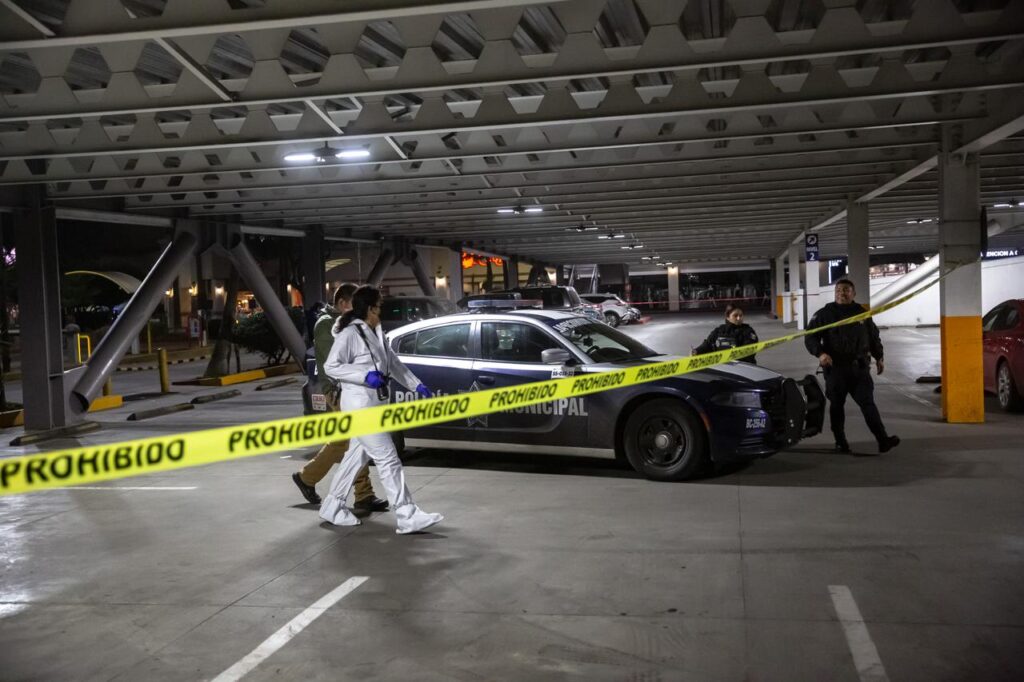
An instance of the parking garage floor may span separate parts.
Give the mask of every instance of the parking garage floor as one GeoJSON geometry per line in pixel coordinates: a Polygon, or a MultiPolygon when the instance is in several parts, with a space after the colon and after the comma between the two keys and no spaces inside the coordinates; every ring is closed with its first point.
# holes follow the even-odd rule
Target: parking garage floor
{"type": "MultiPolygon", "coordinates": [[[[769,459],[689,483],[652,483],[615,463],[585,458],[421,451],[409,455],[407,476],[419,504],[447,516],[434,533],[396,537],[390,514],[375,514],[357,528],[325,528],[288,479],[309,451],[282,453],[97,486],[1,498],[0,677],[5,680],[196,680],[200,679],[373,680],[1024,680],[1024,466],[1020,445],[1024,416],[991,412],[985,426],[943,424],[933,386],[913,383],[917,375],[938,373],[937,329],[883,329],[888,361],[875,393],[890,430],[903,438],[900,448],[879,457],[859,414],[848,417],[853,455],[835,455],[825,434],[769,459]],[[307,625],[282,635],[281,628],[299,615],[307,625]]],[[[247,386],[242,397],[146,422],[124,423],[124,410],[94,415],[108,426],[81,442],[98,442],[296,414],[299,393],[290,387],[257,393],[247,386]]],[[[625,331],[664,352],[689,352],[718,318],[666,315],[625,331]]],[[[762,354],[760,363],[796,377],[813,371],[814,361],[797,343],[762,354]]],[[[785,334],[782,324],[755,315],[751,321],[763,339],[785,334]]]]}

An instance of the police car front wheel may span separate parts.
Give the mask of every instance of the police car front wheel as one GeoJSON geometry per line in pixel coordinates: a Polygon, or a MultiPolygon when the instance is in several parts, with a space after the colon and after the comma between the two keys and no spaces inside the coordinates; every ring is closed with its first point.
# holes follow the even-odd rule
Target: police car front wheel
{"type": "Polygon", "coordinates": [[[679,401],[670,399],[657,399],[641,405],[630,414],[625,424],[623,435],[623,445],[627,460],[637,471],[654,480],[669,481],[682,480],[692,477],[700,472],[707,460],[707,439],[704,427],[698,417],[679,401]]]}

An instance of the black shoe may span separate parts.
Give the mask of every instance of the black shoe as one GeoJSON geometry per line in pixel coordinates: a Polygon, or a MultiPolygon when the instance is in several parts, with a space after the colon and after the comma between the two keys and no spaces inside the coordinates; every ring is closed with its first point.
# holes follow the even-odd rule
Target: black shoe
{"type": "Polygon", "coordinates": [[[885,453],[892,449],[900,444],[900,438],[897,436],[889,436],[879,443],[879,453],[885,453]]]}
{"type": "Polygon", "coordinates": [[[299,472],[295,472],[292,476],[292,479],[306,500],[311,504],[320,505],[322,500],[313,486],[308,485],[303,481],[299,472]]]}
{"type": "Polygon", "coordinates": [[[388,501],[374,497],[355,501],[353,507],[354,510],[371,512],[381,512],[390,510],[388,501]]]}
{"type": "Polygon", "coordinates": [[[841,439],[836,441],[834,452],[842,454],[847,454],[851,452],[851,449],[848,443],[845,439],[841,439]]]}

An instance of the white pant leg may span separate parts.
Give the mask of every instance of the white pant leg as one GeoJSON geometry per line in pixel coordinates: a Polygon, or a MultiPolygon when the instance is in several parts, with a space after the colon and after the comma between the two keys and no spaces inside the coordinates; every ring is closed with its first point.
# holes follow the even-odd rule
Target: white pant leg
{"type": "Polygon", "coordinates": [[[365,447],[367,454],[374,460],[381,483],[385,490],[391,507],[396,516],[398,534],[410,533],[422,530],[441,521],[443,517],[439,514],[430,514],[423,511],[416,506],[405,482],[404,471],[390,435],[386,433],[381,433],[358,438],[361,445],[365,447]]]}
{"type": "Polygon", "coordinates": [[[352,440],[348,450],[343,457],[333,478],[328,495],[323,499],[320,511],[321,518],[335,525],[359,525],[359,521],[346,506],[347,499],[358,473],[367,462],[369,457],[366,449],[358,438],[352,440]]]}

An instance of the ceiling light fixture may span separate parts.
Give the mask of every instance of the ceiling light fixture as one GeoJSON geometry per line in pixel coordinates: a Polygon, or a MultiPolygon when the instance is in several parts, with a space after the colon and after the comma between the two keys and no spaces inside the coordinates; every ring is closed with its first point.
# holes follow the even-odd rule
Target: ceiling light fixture
{"type": "Polygon", "coordinates": [[[586,225],[581,223],[580,225],[574,227],[570,227],[564,228],[565,231],[570,232],[575,232],[580,233],[590,231],[595,231],[599,229],[599,227],[595,225],[586,225]]]}
{"type": "Polygon", "coordinates": [[[500,208],[496,210],[497,213],[502,214],[510,214],[521,215],[525,213],[539,213],[544,211],[543,207],[539,206],[532,206],[524,207],[520,205],[520,206],[500,208]]]}
{"type": "Polygon", "coordinates": [[[626,235],[622,233],[610,232],[609,233],[598,236],[598,239],[620,239],[625,238],[626,235]]]}
{"type": "Polygon", "coordinates": [[[634,250],[643,248],[645,246],[641,243],[635,242],[630,244],[621,246],[620,248],[626,250],[634,250]]]}
{"type": "Polygon", "coordinates": [[[1004,202],[993,204],[993,208],[1018,208],[1021,204],[1016,200],[1011,198],[1011,200],[1004,202]]]}
{"type": "Polygon", "coordinates": [[[284,156],[284,160],[290,162],[309,162],[326,163],[334,159],[339,159],[348,160],[366,158],[370,157],[370,151],[365,148],[360,148],[334,149],[325,142],[324,146],[312,152],[297,152],[288,154],[284,156]]]}
{"type": "Polygon", "coordinates": [[[907,221],[907,224],[920,224],[931,223],[935,219],[929,218],[925,219],[912,219],[907,221]]]}

